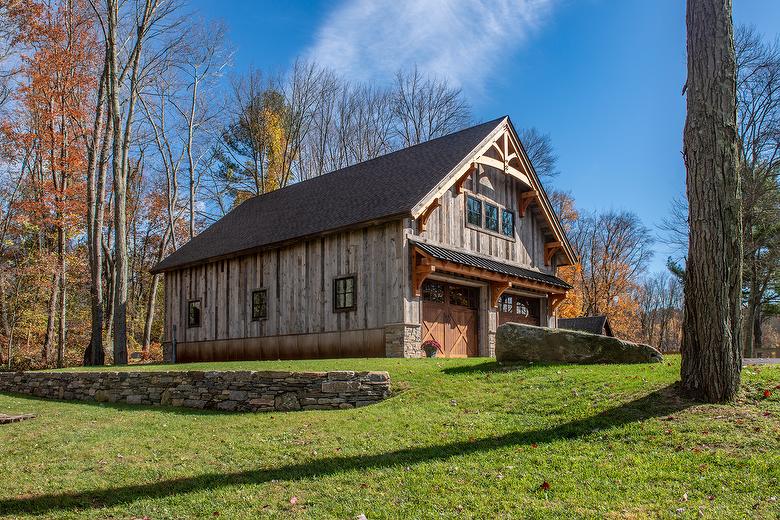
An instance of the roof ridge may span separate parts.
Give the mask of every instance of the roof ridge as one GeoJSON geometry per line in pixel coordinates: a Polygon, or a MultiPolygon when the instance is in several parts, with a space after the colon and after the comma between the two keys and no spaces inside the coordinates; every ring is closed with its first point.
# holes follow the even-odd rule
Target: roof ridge
{"type": "Polygon", "coordinates": [[[348,170],[360,165],[365,165],[378,160],[425,145],[469,131],[481,126],[487,125],[491,123],[497,123],[509,116],[505,115],[495,119],[477,124],[440,136],[389,152],[375,157],[333,170],[305,179],[297,181],[280,188],[259,194],[253,196],[243,201],[240,205],[263,196],[281,192],[290,188],[312,181],[325,178],[330,175],[348,170]]]}

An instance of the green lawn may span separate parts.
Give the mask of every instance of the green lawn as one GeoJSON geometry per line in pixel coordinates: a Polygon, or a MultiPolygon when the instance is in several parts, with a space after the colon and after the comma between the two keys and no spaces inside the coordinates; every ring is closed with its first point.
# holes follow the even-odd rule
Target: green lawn
{"type": "Polygon", "coordinates": [[[68,403],[0,395],[0,413],[34,412],[36,419],[0,427],[0,516],[60,518],[274,518],[411,518],[780,518],[780,389],[780,366],[745,369],[743,394],[736,406],[697,405],[677,398],[673,386],[678,377],[679,357],[669,357],[670,362],[658,365],[501,367],[489,360],[349,360],[200,364],[175,368],[274,369],[314,370],[345,369],[390,371],[395,396],[380,404],[352,410],[257,414],[235,414],[177,409],[68,403]]]}

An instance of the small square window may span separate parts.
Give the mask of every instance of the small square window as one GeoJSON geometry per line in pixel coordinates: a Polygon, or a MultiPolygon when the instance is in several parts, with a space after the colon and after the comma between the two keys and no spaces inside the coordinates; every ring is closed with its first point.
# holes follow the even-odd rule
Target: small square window
{"type": "Polygon", "coordinates": [[[193,300],[188,302],[188,309],[187,322],[188,328],[196,328],[201,326],[201,304],[200,300],[193,300]]]}
{"type": "Polygon", "coordinates": [[[252,292],[252,320],[256,321],[267,318],[267,289],[262,289],[260,290],[256,290],[252,292]]]}
{"type": "Polygon", "coordinates": [[[498,207],[492,204],[486,203],[485,206],[485,228],[491,231],[498,232],[499,228],[498,213],[498,207]]]}
{"type": "Polygon", "coordinates": [[[346,277],[336,278],[334,281],[334,310],[351,310],[356,308],[356,297],[355,276],[350,276],[346,277]]]}
{"type": "Polygon", "coordinates": [[[502,232],[505,236],[510,237],[514,237],[514,213],[506,209],[502,209],[502,232]]]}
{"type": "Polygon", "coordinates": [[[481,201],[473,197],[469,196],[467,199],[467,222],[472,225],[480,227],[482,226],[482,205],[481,201]]]}

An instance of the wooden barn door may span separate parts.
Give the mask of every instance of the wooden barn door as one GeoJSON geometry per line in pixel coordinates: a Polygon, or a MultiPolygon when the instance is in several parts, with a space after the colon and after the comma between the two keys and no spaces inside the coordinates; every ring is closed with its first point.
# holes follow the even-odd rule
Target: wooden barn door
{"type": "Polygon", "coordinates": [[[423,299],[422,340],[435,339],[442,347],[444,352],[438,354],[447,357],[465,357],[478,355],[478,289],[439,281],[428,280],[423,283],[423,299]]]}

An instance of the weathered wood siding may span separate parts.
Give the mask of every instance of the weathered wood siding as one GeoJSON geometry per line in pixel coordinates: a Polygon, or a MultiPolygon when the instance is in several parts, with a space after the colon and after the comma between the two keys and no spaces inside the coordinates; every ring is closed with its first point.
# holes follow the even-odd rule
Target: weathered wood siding
{"type": "Polygon", "coordinates": [[[528,190],[522,182],[491,167],[480,165],[479,172],[474,172],[464,186],[465,193],[458,194],[454,186],[442,196],[441,206],[433,211],[428,220],[425,231],[418,234],[415,227],[412,232],[421,238],[460,249],[488,255],[503,260],[552,273],[555,269],[544,265],[544,234],[542,229],[543,217],[535,213],[533,204],[527,209],[525,217],[519,218],[518,203],[519,194],[528,190]],[[514,240],[489,232],[477,230],[466,225],[466,197],[469,192],[487,198],[515,212],[515,235],[514,240]]]}
{"type": "MultiPolygon", "coordinates": [[[[360,344],[368,333],[375,342],[385,324],[400,322],[403,314],[404,266],[408,261],[404,253],[402,222],[398,221],[336,233],[237,258],[219,261],[165,273],[165,341],[172,341],[175,326],[177,344],[207,342],[211,350],[252,348],[269,351],[263,358],[274,357],[273,351],[286,349],[314,349],[317,344],[329,342],[327,333],[334,343],[360,344]],[[333,280],[339,276],[356,275],[356,309],[351,311],[333,311],[333,280]],[[268,318],[256,321],[251,320],[251,292],[259,289],[267,289],[268,318]],[[187,328],[187,307],[189,300],[201,299],[201,327],[187,328]],[[262,338],[271,336],[281,338],[270,342],[251,342],[244,346],[232,341],[247,338],[262,338]],[[347,331],[372,331],[353,334],[341,334],[347,331]]],[[[209,357],[205,352],[199,358],[209,357]]],[[[239,355],[254,356],[247,352],[239,355]]]]}

